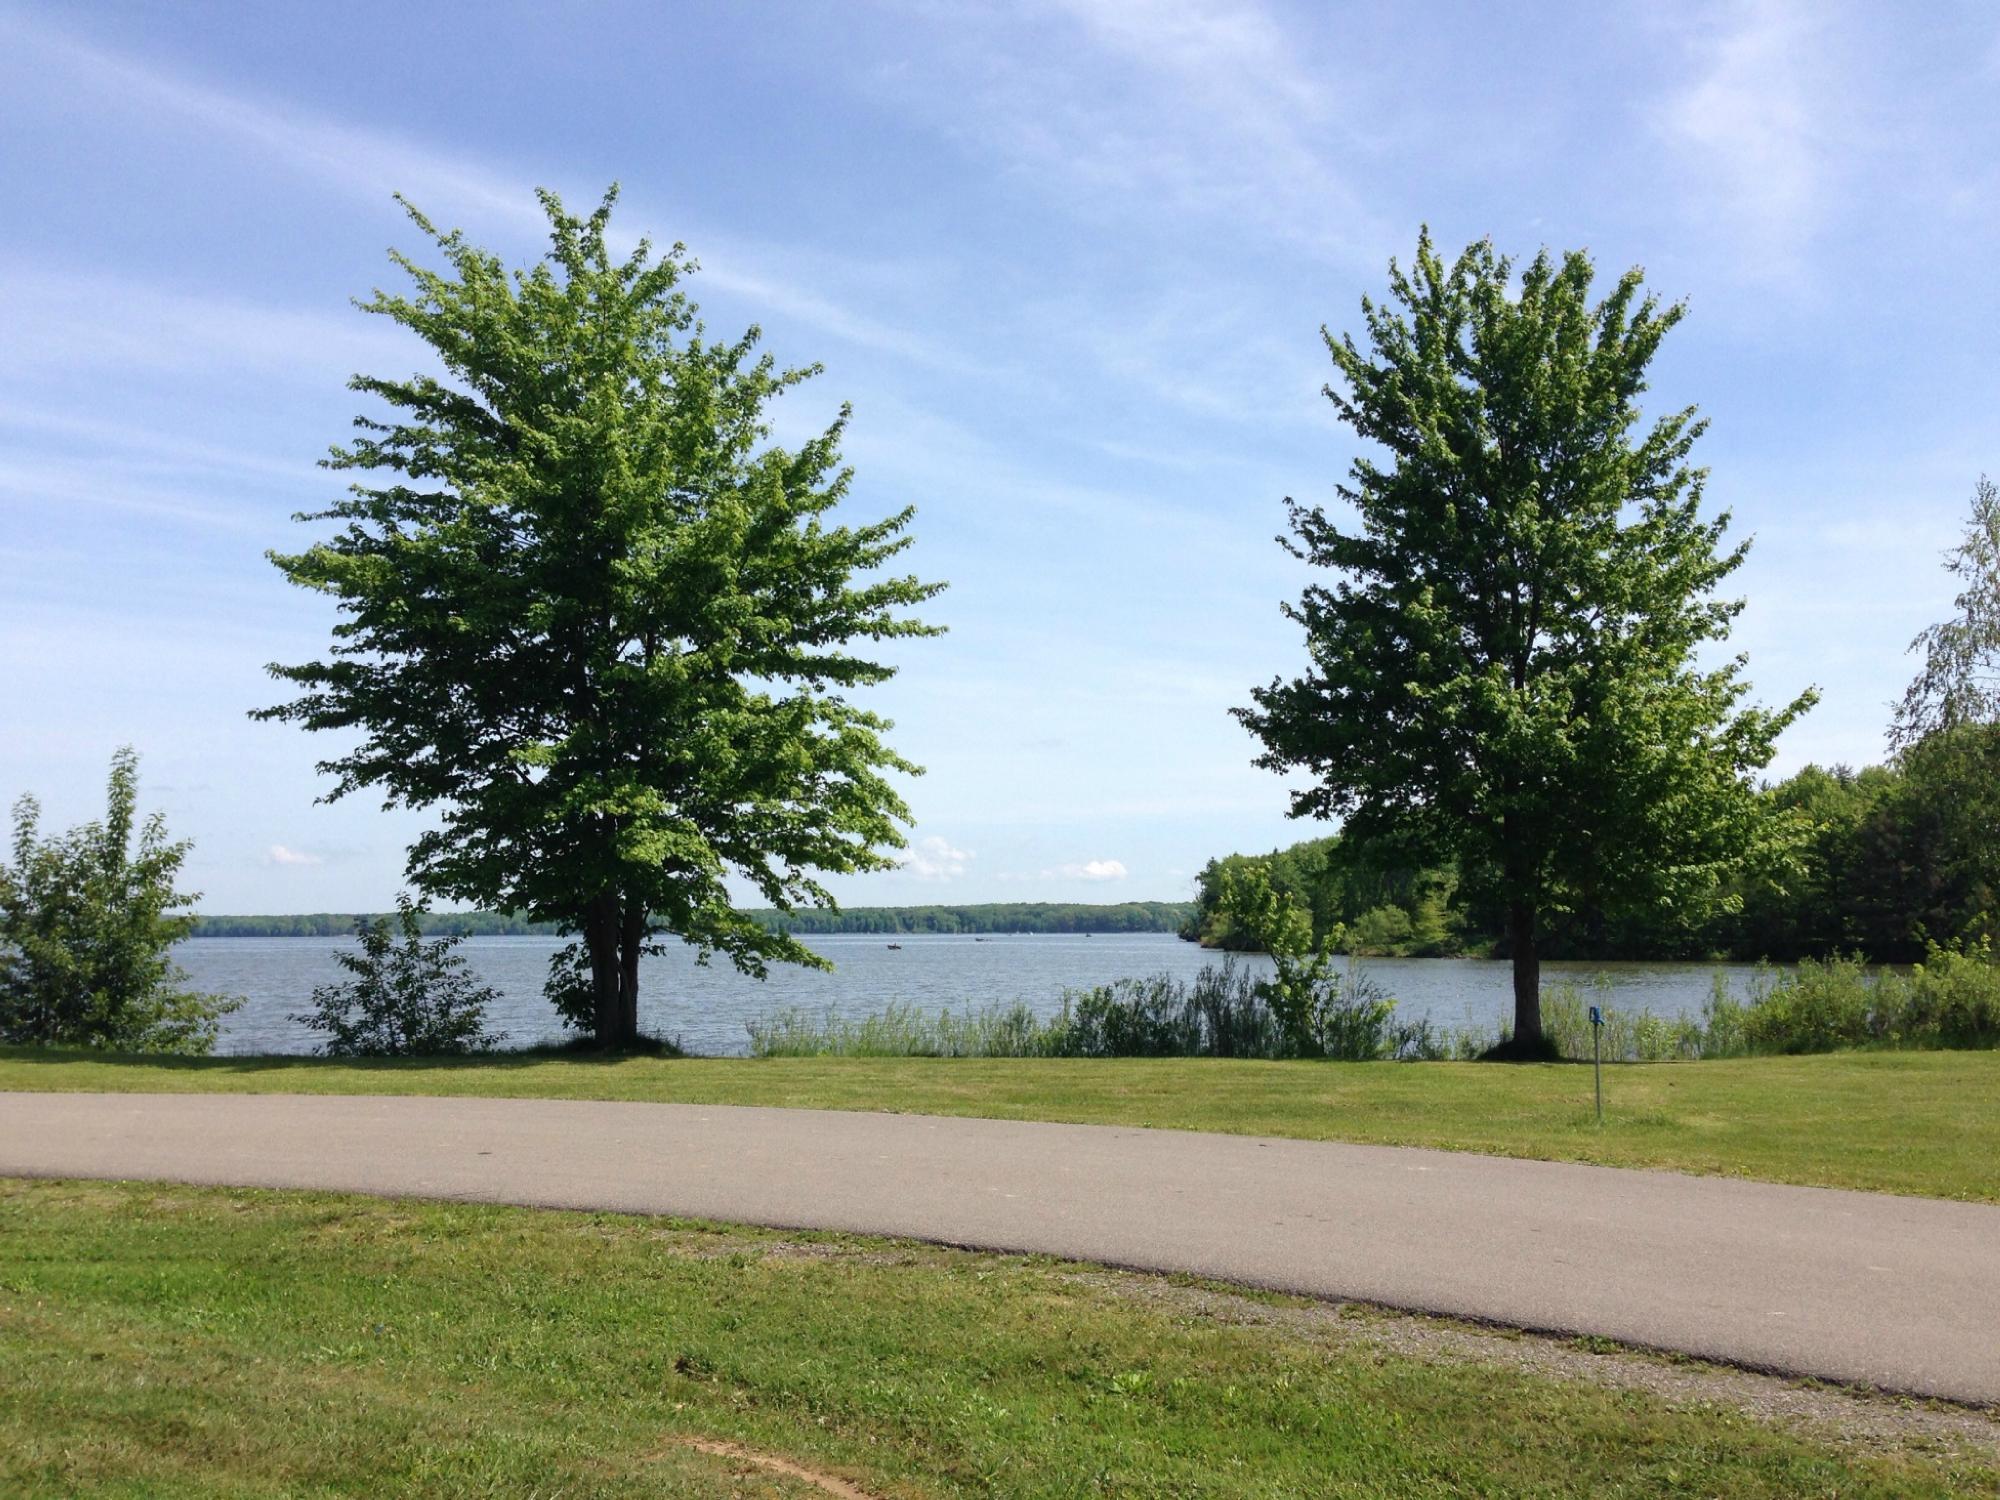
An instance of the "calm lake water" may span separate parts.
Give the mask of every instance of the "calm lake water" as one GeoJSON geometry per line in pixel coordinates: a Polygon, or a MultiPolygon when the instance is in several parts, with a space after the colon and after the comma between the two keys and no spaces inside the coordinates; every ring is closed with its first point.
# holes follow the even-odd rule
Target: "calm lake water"
{"type": "MultiPolygon", "coordinates": [[[[1221,958],[1165,933],[1127,935],[903,936],[896,951],[879,935],[836,935],[808,941],[836,967],[829,973],[775,966],[765,982],[739,975],[722,958],[703,968],[680,946],[642,965],[641,1029],[677,1039],[690,1051],[714,1055],[742,1054],[748,1047],[746,1023],[792,1007],[859,1017],[897,1004],[955,1011],[1023,1001],[1042,1015],[1056,1012],[1064,990],[1163,973],[1189,977],[1221,958]]],[[[247,997],[246,1005],[224,1021],[218,1053],[313,1052],[318,1038],[288,1016],[307,1007],[313,987],[342,977],[336,940],[296,938],[188,939],[174,955],[199,989],[247,997]]],[[[1399,1018],[1489,1027],[1511,1011],[1509,967],[1503,962],[1473,959],[1378,959],[1359,962],[1381,989],[1396,998],[1399,1018]]],[[[470,938],[460,947],[474,970],[502,996],[489,1013],[489,1023],[516,1044],[560,1038],[564,1028],[540,994],[550,956],[561,944],[551,937],[470,938]]],[[[1544,982],[1608,980],[1617,1007],[1673,1015],[1698,1011],[1718,970],[1740,994],[1752,970],[1739,964],[1545,964],[1544,982]]],[[[1236,963],[1268,971],[1269,959],[1245,956],[1236,963]]]]}

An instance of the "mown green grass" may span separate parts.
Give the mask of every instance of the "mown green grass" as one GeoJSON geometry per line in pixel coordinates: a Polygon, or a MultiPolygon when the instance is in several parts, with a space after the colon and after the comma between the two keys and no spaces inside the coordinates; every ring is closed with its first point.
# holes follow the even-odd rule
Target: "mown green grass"
{"type": "Polygon", "coordinates": [[[889,1111],[1130,1125],[1423,1146],[1985,1201],[2000,1201],[2000,1053],[1876,1052],[1606,1067],[1606,1125],[1593,1120],[1591,1069],[1576,1065],[1270,1063],[1204,1059],[607,1059],[578,1054],[500,1056],[474,1060],[352,1063],[300,1058],[112,1059],[97,1055],[0,1048],[0,1089],[436,1094],[641,1100],[889,1111]]]}
{"type": "Polygon", "coordinates": [[[1991,1493],[2000,1473],[1960,1451],[1826,1445],[1727,1408],[1671,1406],[1652,1396],[1485,1364],[1422,1359],[1374,1341],[1223,1321],[1054,1263],[833,1237],[789,1236],[619,1216],[144,1185],[0,1182],[0,1491],[10,1495],[357,1495],[682,1496],[810,1493],[680,1445],[688,1437],[732,1441],[844,1477],[874,1495],[1190,1495],[1909,1496],[1991,1493]]]}

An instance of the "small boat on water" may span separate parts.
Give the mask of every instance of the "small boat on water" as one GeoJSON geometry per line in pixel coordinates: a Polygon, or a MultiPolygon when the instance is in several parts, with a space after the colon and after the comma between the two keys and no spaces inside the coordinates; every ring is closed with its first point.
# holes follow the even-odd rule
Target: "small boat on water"
{"type": "Polygon", "coordinates": [[[900,951],[903,946],[899,943],[892,943],[887,943],[886,947],[891,950],[896,950],[900,951]]]}

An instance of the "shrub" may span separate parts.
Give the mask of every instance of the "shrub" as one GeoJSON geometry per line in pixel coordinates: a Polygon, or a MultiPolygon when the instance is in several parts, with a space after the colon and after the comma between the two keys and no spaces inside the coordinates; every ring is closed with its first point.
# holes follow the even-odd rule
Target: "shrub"
{"type": "Polygon", "coordinates": [[[1875,1002],[1880,981],[1872,980],[1862,958],[1837,956],[1824,960],[1802,959],[1792,976],[1758,988],[1743,1011],[1741,1025],[1745,1050],[1758,1053],[1813,1053],[1860,1046],[1879,1039],[1875,1002]]]}
{"type": "Polygon", "coordinates": [[[171,949],[194,929],[193,895],[176,891],[175,882],[191,845],[167,839],[163,817],[156,813],[138,826],[136,847],[137,756],[128,746],[113,756],[105,817],[50,838],[40,835],[40,805],[29,795],[15,802],[12,864],[0,865],[0,1042],[101,1048],[122,1051],[201,1054],[213,1047],[220,1017],[242,1005],[242,1000],[186,990],[186,974],[171,961],[171,949]]]}
{"type": "Polygon", "coordinates": [[[1370,1060],[1398,1055],[1403,1040],[1392,1024],[1394,1005],[1355,970],[1339,976],[1319,973],[1260,979],[1226,964],[1205,969],[1191,984],[1167,975],[1124,981],[1068,994],[1050,1046],[1053,1055],[1096,1057],[1141,1056],[1194,1056],[1370,1060]]]}
{"type": "Polygon", "coordinates": [[[1383,995],[1363,973],[1351,967],[1345,975],[1321,977],[1310,990],[1303,1035],[1293,1041],[1290,1055],[1352,1061],[1371,1061],[1395,1056],[1398,1044],[1393,1022],[1394,1000],[1383,995]]]}
{"type": "Polygon", "coordinates": [[[490,1048],[499,1038],[483,1030],[486,1009],[497,993],[468,973],[463,956],[454,951],[464,939],[453,935],[426,942],[421,927],[422,910],[403,893],[395,918],[357,919],[355,929],[360,951],[337,953],[338,962],[354,977],[314,989],[311,1011],[291,1018],[328,1036],[322,1051],[333,1056],[420,1056],[462,1054],[490,1048]]]}
{"type": "Polygon", "coordinates": [[[1122,980],[1085,990],[1065,992],[1061,1016],[1051,1025],[1050,1047],[1054,1055],[1083,1057],[1185,1056],[1214,1055],[1208,1032],[1215,1017],[1226,1017],[1225,1025],[1240,1026],[1239,1004],[1261,1008],[1249,983],[1237,983],[1232,964],[1229,983],[1210,995],[1212,1015],[1195,1003],[1190,986],[1168,975],[1122,980]]]}
{"type": "Polygon", "coordinates": [[[1191,984],[1186,1002],[1204,1055],[1241,1058],[1270,1058],[1279,1054],[1279,1038],[1276,1021],[1249,974],[1237,972],[1233,962],[1204,967],[1191,984]]]}
{"type": "Polygon", "coordinates": [[[1891,1039],[1902,1045],[1953,1048],[2000,1048],[2000,969],[1990,938],[1982,938],[1976,943],[1957,950],[1931,946],[1924,961],[1896,986],[1897,1009],[1886,1018],[1891,1039]]]}

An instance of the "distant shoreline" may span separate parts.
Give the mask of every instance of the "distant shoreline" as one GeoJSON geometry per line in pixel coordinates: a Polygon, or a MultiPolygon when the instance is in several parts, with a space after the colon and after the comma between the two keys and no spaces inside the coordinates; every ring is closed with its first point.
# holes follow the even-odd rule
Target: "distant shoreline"
{"type": "MultiPolygon", "coordinates": [[[[764,927],[801,936],[856,934],[911,935],[938,934],[948,935],[1178,933],[1196,909],[1192,902],[1131,902],[1099,905],[1027,902],[799,910],[791,913],[756,908],[744,914],[764,927]]],[[[219,914],[199,916],[191,936],[204,938],[339,937],[351,935],[358,920],[374,920],[379,914],[321,912],[293,914],[219,914]]],[[[421,918],[425,933],[460,936],[556,936],[558,926],[493,912],[431,912],[421,918]]]]}

